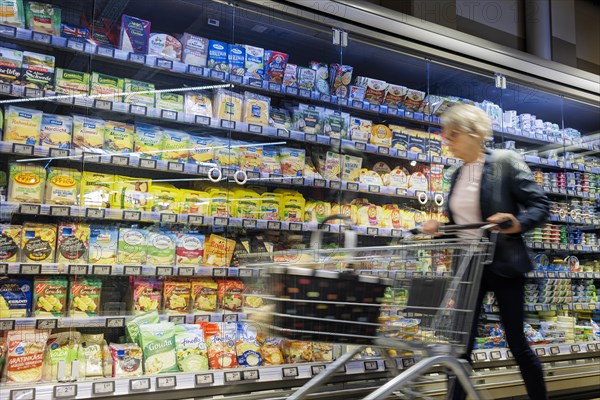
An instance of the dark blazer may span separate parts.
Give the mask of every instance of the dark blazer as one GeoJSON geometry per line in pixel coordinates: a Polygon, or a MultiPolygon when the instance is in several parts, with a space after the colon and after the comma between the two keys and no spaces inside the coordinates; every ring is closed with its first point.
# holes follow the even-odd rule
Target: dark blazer
{"type": "MultiPolygon", "coordinates": [[[[496,248],[492,263],[488,266],[494,273],[504,276],[518,276],[530,271],[532,267],[531,257],[522,237],[522,234],[544,223],[549,215],[549,200],[539,185],[534,182],[532,173],[527,165],[517,153],[507,150],[488,150],[486,153],[480,189],[480,202],[482,218],[484,221],[489,217],[497,213],[509,213],[515,215],[521,225],[522,233],[509,235],[499,234],[496,239],[496,248]]],[[[455,182],[462,168],[460,167],[451,175],[451,188],[448,196],[447,211],[451,223],[453,223],[452,213],[449,207],[450,198],[461,195],[453,192],[455,182]]]]}

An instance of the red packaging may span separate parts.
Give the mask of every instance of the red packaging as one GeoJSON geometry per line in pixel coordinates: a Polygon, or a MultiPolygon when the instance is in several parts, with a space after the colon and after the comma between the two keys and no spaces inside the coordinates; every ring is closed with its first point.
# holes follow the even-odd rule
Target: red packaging
{"type": "Polygon", "coordinates": [[[267,50],[265,53],[265,73],[267,81],[282,84],[284,75],[286,68],[288,58],[288,54],[279,51],[267,50]]]}

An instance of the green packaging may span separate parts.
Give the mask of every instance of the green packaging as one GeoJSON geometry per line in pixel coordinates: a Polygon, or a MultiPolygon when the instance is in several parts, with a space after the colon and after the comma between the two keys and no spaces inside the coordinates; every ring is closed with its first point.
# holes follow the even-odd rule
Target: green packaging
{"type": "Polygon", "coordinates": [[[105,121],[104,140],[104,151],[111,153],[122,153],[124,154],[133,152],[135,127],[131,124],[113,121],[105,121]]]}
{"type": "Polygon", "coordinates": [[[179,372],[176,360],[175,325],[169,321],[156,324],[148,324],[140,326],[140,344],[142,348],[144,361],[144,370],[145,374],[150,374],[174,372],[179,372]]]}
{"type": "Polygon", "coordinates": [[[140,327],[147,324],[155,324],[159,323],[159,317],[157,311],[147,313],[138,315],[129,320],[126,324],[127,342],[138,343],[139,336],[140,332],[140,327]]]}
{"type": "Polygon", "coordinates": [[[61,16],[61,9],[50,4],[34,2],[27,2],[25,12],[26,10],[26,16],[27,28],[37,32],[47,33],[46,34],[58,36],[60,35],[61,16]]]}
{"type": "Polygon", "coordinates": [[[184,113],[184,96],[176,93],[162,92],[156,94],[155,98],[156,102],[156,108],[159,109],[175,111],[179,113],[184,113]]]}
{"type": "Polygon", "coordinates": [[[126,228],[121,228],[119,231],[118,250],[117,257],[117,263],[122,264],[143,264],[146,262],[147,250],[147,231],[142,229],[126,228]]]}
{"type": "Polygon", "coordinates": [[[97,99],[115,102],[121,102],[122,96],[115,95],[123,92],[124,86],[123,79],[112,76],[95,72],[93,72],[91,76],[90,85],[90,95],[94,96],[98,96],[97,99]]]}
{"type": "Polygon", "coordinates": [[[12,26],[20,28],[25,28],[25,14],[22,0],[2,0],[1,4],[0,19],[0,23],[6,25],[12,26]]]}
{"type": "Polygon", "coordinates": [[[34,281],[34,289],[33,293],[34,301],[34,315],[37,317],[62,317],[66,310],[66,306],[68,282],[66,279],[62,278],[40,277],[36,277],[34,281]]]}
{"type": "Polygon", "coordinates": [[[159,232],[149,232],[147,238],[147,264],[157,266],[170,266],[175,265],[176,237],[177,235],[159,232]]]}
{"type": "Polygon", "coordinates": [[[83,72],[76,71],[60,68],[56,68],[55,75],[55,90],[57,94],[72,95],[87,95],[90,87],[90,74],[83,72]]]}
{"type": "Polygon", "coordinates": [[[126,78],[124,81],[124,102],[128,104],[138,105],[148,107],[154,107],[155,103],[155,96],[154,94],[155,88],[154,84],[148,83],[126,78]]]}
{"type": "Polygon", "coordinates": [[[70,282],[69,297],[69,315],[75,317],[91,317],[98,316],[100,309],[100,302],[102,286],[102,282],[99,278],[89,278],[74,279],[70,282]]]}

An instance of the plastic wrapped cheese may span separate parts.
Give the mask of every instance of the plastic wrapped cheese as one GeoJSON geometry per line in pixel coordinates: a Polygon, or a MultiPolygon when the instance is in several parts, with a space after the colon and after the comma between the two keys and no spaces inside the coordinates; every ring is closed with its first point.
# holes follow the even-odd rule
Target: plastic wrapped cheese
{"type": "Polygon", "coordinates": [[[150,34],[149,47],[149,54],[156,55],[162,58],[169,60],[178,61],[181,59],[182,49],[182,44],[174,37],[167,34],[155,33],[150,34]]]}
{"type": "MultiPolygon", "coordinates": [[[[241,122],[242,120],[243,103],[244,99],[243,95],[224,89],[218,89],[215,94],[214,99],[215,106],[214,113],[215,118],[226,120],[241,122]]],[[[268,123],[268,116],[267,118],[267,125],[268,123]]]]}
{"type": "Polygon", "coordinates": [[[269,120],[270,98],[250,92],[245,91],[244,96],[243,120],[249,124],[265,126],[269,126],[269,120]]]}

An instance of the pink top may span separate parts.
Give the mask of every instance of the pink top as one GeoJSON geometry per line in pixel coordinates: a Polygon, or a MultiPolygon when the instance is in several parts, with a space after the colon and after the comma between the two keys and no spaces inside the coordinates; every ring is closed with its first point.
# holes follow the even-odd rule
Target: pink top
{"type": "MultiPolygon", "coordinates": [[[[482,222],[480,202],[480,190],[483,167],[483,161],[479,161],[472,163],[465,163],[461,168],[452,190],[452,195],[450,199],[449,206],[455,224],[469,224],[482,222]]],[[[458,231],[458,236],[464,238],[478,238],[482,235],[480,230],[475,229],[471,230],[458,231]]]]}

